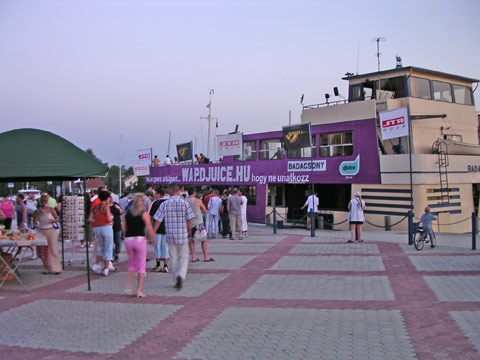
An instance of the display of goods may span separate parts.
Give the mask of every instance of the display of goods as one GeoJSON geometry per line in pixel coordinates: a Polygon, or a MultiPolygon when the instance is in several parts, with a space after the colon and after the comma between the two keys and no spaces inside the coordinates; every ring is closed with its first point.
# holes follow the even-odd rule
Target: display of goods
{"type": "Polygon", "coordinates": [[[73,196],[64,196],[62,205],[63,213],[63,235],[65,240],[70,240],[74,241],[83,240],[84,236],[84,231],[83,229],[85,224],[84,213],[84,201],[83,197],[73,196]]]}

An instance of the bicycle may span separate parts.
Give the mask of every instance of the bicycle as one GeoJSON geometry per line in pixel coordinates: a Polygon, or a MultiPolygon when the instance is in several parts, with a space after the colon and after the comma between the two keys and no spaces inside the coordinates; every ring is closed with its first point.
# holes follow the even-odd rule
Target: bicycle
{"type": "Polygon", "coordinates": [[[426,244],[427,244],[432,241],[429,237],[428,233],[420,224],[422,223],[416,223],[413,225],[417,228],[414,230],[413,237],[413,241],[415,248],[415,249],[419,251],[423,249],[425,243],[426,244]]]}

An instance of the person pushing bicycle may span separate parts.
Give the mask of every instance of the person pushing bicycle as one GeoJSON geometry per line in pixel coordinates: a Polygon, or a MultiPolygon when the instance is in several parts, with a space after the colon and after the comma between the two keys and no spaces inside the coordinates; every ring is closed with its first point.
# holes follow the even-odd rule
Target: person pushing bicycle
{"type": "Polygon", "coordinates": [[[435,248],[436,244],[436,241],[431,222],[437,219],[436,218],[433,214],[430,213],[430,209],[428,206],[424,209],[425,213],[421,216],[421,222],[422,220],[424,230],[426,231],[430,239],[431,244],[431,248],[435,248]]]}

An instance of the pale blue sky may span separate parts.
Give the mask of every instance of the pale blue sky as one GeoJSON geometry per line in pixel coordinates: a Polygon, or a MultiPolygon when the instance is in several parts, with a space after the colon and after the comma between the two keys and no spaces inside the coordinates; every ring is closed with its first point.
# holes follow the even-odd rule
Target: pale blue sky
{"type": "MultiPolygon", "coordinates": [[[[172,131],[171,153],[175,153],[175,144],[196,138],[200,152],[206,152],[206,121],[199,118],[207,115],[208,90],[214,88],[212,115],[219,119],[218,134],[232,132],[236,123],[244,133],[277,130],[288,123],[288,112],[292,110],[292,122],[300,122],[300,95],[305,94],[304,104],[323,103],[325,93],[337,85],[343,95],[347,97],[347,82],[340,79],[348,71],[361,73],[377,71],[376,45],[370,40],[378,35],[388,39],[381,46],[381,69],[395,67],[395,54],[402,57],[404,66],[415,66],[480,79],[480,31],[478,25],[480,0],[432,1],[346,1],[227,1],[65,0],[59,1],[25,0],[0,0],[0,132],[16,128],[33,127],[51,131],[68,139],[81,148],[91,148],[104,161],[118,165],[121,149],[119,135],[123,135],[124,165],[132,165],[138,149],[153,147],[153,152],[163,158],[167,150],[168,130],[172,131]]],[[[477,109],[480,105],[478,90],[475,94],[477,109]]]]}

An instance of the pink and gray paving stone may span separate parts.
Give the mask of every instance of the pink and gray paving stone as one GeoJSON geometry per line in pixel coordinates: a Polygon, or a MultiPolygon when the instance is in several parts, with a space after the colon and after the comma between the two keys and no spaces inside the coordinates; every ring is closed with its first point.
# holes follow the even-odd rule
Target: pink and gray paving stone
{"type": "MultiPolygon", "coordinates": [[[[184,288],[178,291],[173,287],[172,274],[148,272],[143,285],[147,298],[139,299],[124,294],[128,260],[124,252],[117,270],[106,277],[91,274],[91,291],[87,290],[86,266],[77,260],[60,275],[42,275],[39,261],[26,261],[20,268],[21,277],[31,291],[25,291],[16,281],[8,282],[0,290],[0,359],[244,359],[480,359],[480,251],[471,251],[458,236],[441,234],[437,248],[418,251],[407,245],[406,233],[381,232],[365,232],[363,243],[347,244],[348,232],[317,231],[315,238],[304,230],[282,230],[273,236],[271,228],[251,226],[248,237],[242,240],[215,239],[209,242],[209,254],[215,261],[190,263],[184,288]]],[[[155,265],[152,260],[147,263],[147,271],[155,265]]],[[[197,244],[197,257],[204,259],[197,244]]]]}

